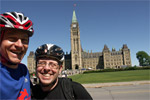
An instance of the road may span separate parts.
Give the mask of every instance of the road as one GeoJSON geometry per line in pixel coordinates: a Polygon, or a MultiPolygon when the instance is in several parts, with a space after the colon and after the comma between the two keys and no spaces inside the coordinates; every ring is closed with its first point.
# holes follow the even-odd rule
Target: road
{"type": "Polygon", "coordinates": [[[140,84],[138,85],[132,85],[118,86],[104,87],[88,88],[86,86],[87,91],[90,93],[94,100],[150,100],[150,84],[140,84]]]}

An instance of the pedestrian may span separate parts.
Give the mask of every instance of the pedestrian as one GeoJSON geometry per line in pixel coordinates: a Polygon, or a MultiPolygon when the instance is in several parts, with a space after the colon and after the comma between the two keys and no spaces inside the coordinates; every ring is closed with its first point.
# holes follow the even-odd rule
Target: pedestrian
{"type": "Polygon", "coordinates": [[[5,13],[0,15],[0,100],[16,100],[14,99],[21,100],[29,100],[31,99],[30,84],[29,73],[26,66],[25,65],[20,63],[26,53],[27,49],[28,49],[29,39],[33,34],[34,30],[33,31],[33,26],[32,21],[22,13],[16,12],[5,12],[5,13]]]}
{"type": "Polygon", "coordinates": [[[45,45],[41,45],[38,49],[37,47],[35,54],[36,64],[36,72],[37,76],[39,79],[39,84],[36,84],[32,89],[32,99],[42,99],[61,100],[59,99],[68,100],[72,100],[77,99],[84,100],[82,99],[92,100],[92,98],[90,95],[82,85],[76,82],[75,82],[68,78],[62,78],[58,77],[62,70],[62,66],[64,59],[64,53],[62,49],[58,46],[53,44],[43,44],[45,45]]]}

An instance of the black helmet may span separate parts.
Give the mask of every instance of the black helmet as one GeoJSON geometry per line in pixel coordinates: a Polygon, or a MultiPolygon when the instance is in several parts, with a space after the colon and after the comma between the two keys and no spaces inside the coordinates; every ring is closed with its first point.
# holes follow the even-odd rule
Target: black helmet
{"type": "Polygon", "coordinates": [[[35,56],[36,60],[40,58],[53,58],[57,60],[62,63],[64,59],[64,53],[62,49],[58,46],[53,44],[46,44],[42,45],[36,49],[35,56]]]}

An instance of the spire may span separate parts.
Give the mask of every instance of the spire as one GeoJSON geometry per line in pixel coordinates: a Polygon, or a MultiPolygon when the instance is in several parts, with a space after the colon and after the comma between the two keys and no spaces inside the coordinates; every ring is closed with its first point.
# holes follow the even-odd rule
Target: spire
{"type": "Polygon", "coordinates": [[[106,44],[105,43],[103,51],[104,50],[109,50],[106,44]]]}
{"type": "Polygon", "coordinates": [[[77,22],[76,13],[75,15],[75,10],[73,10],[72,22],[77,22]]]}
{"type": "Polygon", "coordinates": [[[112,51],[116,51],[114,47],[112,47],[112,51]]]}
{"type": "Polygon", "coordinates": [[[105,51],[109,51],[109,49],[105,43],[103,50],[103,53],[105,51]]]}
{"type": "Polygon", "coordinates": [[[125,44],[124,43],[122,49],[128,49],[127,45],[125,44]]]}
{"type": "Polygon", "coordinates": [[[30,51],[29,56],[34,56],[34,51],[30,51]]]}

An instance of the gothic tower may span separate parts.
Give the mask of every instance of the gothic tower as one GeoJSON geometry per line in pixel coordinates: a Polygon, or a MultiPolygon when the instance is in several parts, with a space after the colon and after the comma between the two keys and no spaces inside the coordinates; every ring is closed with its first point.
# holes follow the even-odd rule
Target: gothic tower
{"type": "Polygon", "coordinates": [[[72,69],[81,69],[82,67],[81,53],[81,49],[80,36],[79,26],[76,16],[75,11],[74,9],[73,13],[71,26],[69,27],[71,27],[70,31],[71,35],[71,57],[72,69]]]}
{"type": "Polygon", "coordinates": [[[131,63],[130,50],[130,48],[129,50],[126,44],[124,44],[122,48],[123,54],[123,65],[131,66],[132,64],[131,63]]]}
{"type": "Polygon", "coordinates": [[[28,66],[27,64],[29,71],[29,73],[31,73],[35,72],[35,58],[34,60],[35,56],[34,58],[35,55],[33,51],[30,51],[28,58],[27,56],[28,66]]]}

